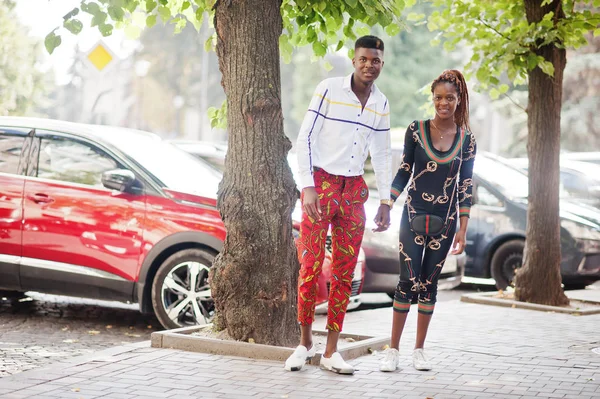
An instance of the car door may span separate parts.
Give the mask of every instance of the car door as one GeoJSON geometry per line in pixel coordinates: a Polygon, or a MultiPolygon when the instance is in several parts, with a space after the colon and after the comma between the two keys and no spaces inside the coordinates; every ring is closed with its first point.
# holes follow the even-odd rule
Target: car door
{"type": "Polygon", "coordinates": [[[23,191],[28,158],[32,140],[31,129],[21,129],[9,127],[0,127],[0,288],[10,290],[20,290],[19,271],[19,265],[21,261],[22,250],[23,191]]]}
{"type": "Polygon", "coordinates": [[[123,168],[121,162],[102,147],[87,140],[57,133],[37,130],[33,150],[36,161],[24,186],[23,260],[20,273],[22,286],[26,289],[60,294],[120,300],[131,300],[140,258],[145,210],[145,195],[113,191],[103,187],[101,180],[103,172],[123,168]]]}

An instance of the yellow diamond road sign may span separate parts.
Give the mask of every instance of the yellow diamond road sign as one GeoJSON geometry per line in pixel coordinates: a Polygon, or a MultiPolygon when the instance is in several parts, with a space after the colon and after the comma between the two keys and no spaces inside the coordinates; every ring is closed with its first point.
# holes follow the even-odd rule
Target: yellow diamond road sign
{"type": "Polygon", "coordinates": [[[88,54],[87,57],[91,64],[101,72],[114,58],[110,51],[106,46],[99,42],[96,46],[94,46],[88,54]]]}

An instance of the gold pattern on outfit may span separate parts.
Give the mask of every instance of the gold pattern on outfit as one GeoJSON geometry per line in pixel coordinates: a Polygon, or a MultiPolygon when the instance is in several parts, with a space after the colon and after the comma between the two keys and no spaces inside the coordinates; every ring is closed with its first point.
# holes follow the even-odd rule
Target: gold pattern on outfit
{"type": "Polygon", "coordinates": [[[456,230],[458,216],[468,216],[472,195],[472,168],[476,150],[475,137],[471,132],[457,128],[453,147],[447,151],[440,151],[433,147],[430,135],[428,122],[414,121],[406,132],[403,158],[392,187],[392,199],[397,198],[404,188],[408,187],[403,216],[401,221],[399,255],[401,266],[401,273],[394,300],[394,311],[407,312],[414,296],[419,296],[419,312],[426,311],[430,314],[436,302],[437,288],[437,281],[442,270],[456,230]],[[433,237],[416,234],[412,229],[409,222],[414,216],[423,212],[446,217],[446,224],[441,234],[433,237]],[[426,303],[429,308],[421,308],[421,303],[426,303]]]}

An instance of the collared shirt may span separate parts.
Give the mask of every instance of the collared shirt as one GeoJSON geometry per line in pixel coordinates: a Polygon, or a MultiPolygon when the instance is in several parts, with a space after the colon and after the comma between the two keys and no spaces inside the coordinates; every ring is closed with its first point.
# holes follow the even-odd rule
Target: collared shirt
{"type": "Polygon", "coordinates": [[[352,74],[345,77],[327,78],[318,85],[302,124],[297,141],[297,152],[301,189],[314,186],[313,168],[318,167],[333,175],[349,176],[358,176],[364,174],[364,165],[370,151],[380,199],[389,199],[392,179],[392,160],[390,130],[389,105],[386,98],[373,83],[369,98],[364,108],[351,87],[352,74]]]}

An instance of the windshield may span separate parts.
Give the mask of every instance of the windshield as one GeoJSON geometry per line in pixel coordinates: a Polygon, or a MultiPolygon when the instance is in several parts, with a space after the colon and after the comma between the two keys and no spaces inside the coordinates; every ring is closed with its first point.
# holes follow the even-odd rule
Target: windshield
{"type": "Polygon", "coordinates": [[[168,189],[199,195],[210,198],[216,198],[219,183],[223,176],[216,170],[204,162],[154,135],[144,134],[124,130],[118,134],[110,134],[102,136],[132,158],[162,182],[168,189]]]}
{"type": "Polygon", "coordinates": [[[528,178],[526,174],[501,162],[482,155],[478,155],[475,160],[474,173],[483,179],[506,196],[510,198],[527,198],[528,194],[528,178]]]}

